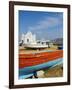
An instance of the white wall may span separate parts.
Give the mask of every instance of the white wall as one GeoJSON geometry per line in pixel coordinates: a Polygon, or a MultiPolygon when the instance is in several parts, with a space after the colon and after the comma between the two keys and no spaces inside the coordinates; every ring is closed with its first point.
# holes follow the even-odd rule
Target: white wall
{"type": "MultiPolygon", "coordinates": [[[[9,49],[9,45],[8,42],[9,44],[8,40],[9,36],[8,37],[9,33],[9,30],[8,32],[9,28],[8,29],[9,25],[9,21],[8,23],[9,19],[9,13],[8,12],[9,8],[8,1],[10,0],[1,0],[0,3],[0,90],[8,90],[8,78],[9,74],[8,76],[9,69],[8,71],[9,65],[9,57],[8,59],[9,55],[9,51],[8,53],[9,49]]],[[[72,88],[72,82],[70,86],[61,86],[47,87],[33,88],[29,88],[24,90],[40,90],[40,89],[45,90],[43,89],[48,90],[71,90],[72,88]]],[[[41,2],[56,3],[61,3],[64,4],[62,3],[67,4],[71,4],[72,2],[72,0],[23,0],[26,1],[32,1],[36,2],[34,1],[41,2]]],[[[71,18],[72,16],[72,11],[71,13],[71,18]]],[[[71,37],[72,39],[72,34],[71,37]]],[[[72,78],[72,73],[71,76],[72,78]]],[[[21,90],[20,88],[19,90],[21,90]]],[[[23,90],[25,89],[21,89],[23,90]]],[[[72,5],[71,6],[72,8],[72,5]]],[[[71,19],[72,21],[72,18],[71,19]]],[[[71,28],[72,30],[72,27],[71,28]]],[[[71,45],[72,47],[72,44],[71,45]]],[[[72,62],[71,63],[72,65],[72,62]]],[[[71,67],[72,69],[72,66],[71,67]]]]}
{"type": "Polygon", "coordinates": [[[34,36],[31,32],[27,32],[25,35],[24,42],[26,44],[36,44],[36,40],[35,35],[34,36]],[[30,41],[27,41],[28,40],[30,41]]]}

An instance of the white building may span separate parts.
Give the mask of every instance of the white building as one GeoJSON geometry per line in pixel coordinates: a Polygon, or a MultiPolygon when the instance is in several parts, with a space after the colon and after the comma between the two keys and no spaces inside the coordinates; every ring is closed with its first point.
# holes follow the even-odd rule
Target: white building
{"type": "Polygon", "coordinates": [[[36,35],[34,33],[33,35],[30,31],[25,34],[22,34],[21,39],[22,42],[23,40],[23,44],[36,44],[36,35]]]}
{"type": "Polygon", "coordinates": [[[19,43],[21,46],[25,44],[30,45],[44,45],[42,46],[47,45],[49,47],[53,47],[53,43],[51,42],[49,41],[51,40],[36,40],[36,35],[31,33],[30,31],[25,34],[22,34],[20,38],[20,43],[19,43]]]}

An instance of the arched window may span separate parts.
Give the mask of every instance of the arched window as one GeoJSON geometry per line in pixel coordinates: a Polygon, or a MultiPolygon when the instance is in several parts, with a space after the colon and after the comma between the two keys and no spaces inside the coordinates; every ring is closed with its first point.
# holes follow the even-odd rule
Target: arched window
{"type": "Polygon", "coordinates": [[[29,39],[27,39],[27,42],[29,42],[29,39]]]}

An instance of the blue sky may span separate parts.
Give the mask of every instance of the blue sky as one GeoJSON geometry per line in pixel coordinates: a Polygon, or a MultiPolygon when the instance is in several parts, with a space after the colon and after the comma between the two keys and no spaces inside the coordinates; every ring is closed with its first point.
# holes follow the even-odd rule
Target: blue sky
{"type": "Polygon", "coordinates": [[[61,12],[48,12],[34,11],[24,11],[20,10],[19,13],[19,32],[20,34],[24,33],[25,34],[29,31],[30,31],[34,34],[36,34],[37,38],[38,39],[51,40],[57,38],[63,38],[63,13],[61,12]]]}

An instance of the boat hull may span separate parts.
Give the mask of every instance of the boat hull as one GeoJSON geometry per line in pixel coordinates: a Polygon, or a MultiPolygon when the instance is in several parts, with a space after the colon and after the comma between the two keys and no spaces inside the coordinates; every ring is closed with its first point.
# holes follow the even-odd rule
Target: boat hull
{"type": "Polygon", "coordinates": [[[48,48],[48,45],[36,44],[24,44],[24,47],[27,48],[35,49],[39,49],[48,48]]]}
{"type": "Polygon", "coordinates": [[[23,54],[19,55],[19,68],[23,68],[31,66],[33,66],[45,63],[50,61],[54,61],[56,59],[64,57],[63,56],[63,50],[58,50],[60,51],[47,52],[42,53],[28,54],[23,54]]]}
{"type": "Polygon", "coordinates": [[[33,72],[36,71],[41,70],[47,68],[51,68],[57,65],[63,64],[63,58],[58,58],[60,59],[56,59],[52,61],[51,61],[41,64],[33,66],[26,67],[19,69],[19,77],[20,79],[27,78],[31,76],[33,76],[33,72]]]}

